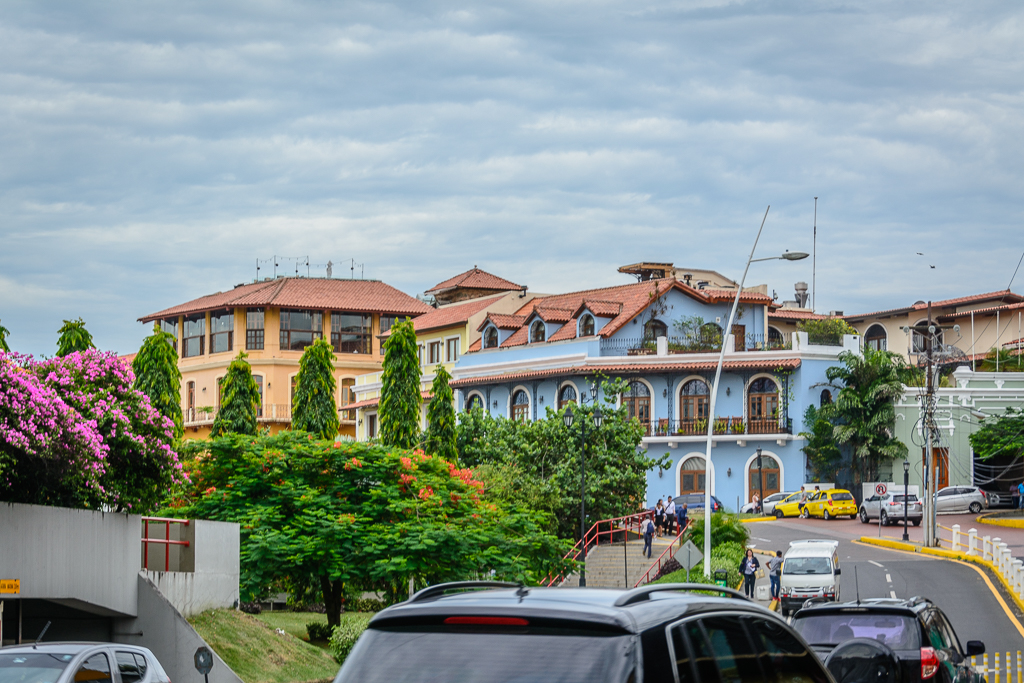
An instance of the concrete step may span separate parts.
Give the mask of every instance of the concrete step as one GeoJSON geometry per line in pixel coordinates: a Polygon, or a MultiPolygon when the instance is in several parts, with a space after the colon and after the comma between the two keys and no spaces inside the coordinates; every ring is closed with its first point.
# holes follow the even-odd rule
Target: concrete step
{"type": "MultiPolygon", "coordinates": [[[[643,540],[630,540],[624,549],[622,543],[602,545],[589,549],[585,565],[588,587],[620,588],[632,588],[635,584],[648,570],[669,545],[669,540],[655,539],[650,560],[642,552],[643,540]]],[[[573,573],[559,587],[579,587],[579,575],[573,573]]]]}

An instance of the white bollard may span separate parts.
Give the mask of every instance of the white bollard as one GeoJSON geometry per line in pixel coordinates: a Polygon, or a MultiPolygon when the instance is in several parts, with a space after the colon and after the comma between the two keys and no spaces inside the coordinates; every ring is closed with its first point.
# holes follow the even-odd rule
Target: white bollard
{"type": "Polygon", "coordinates": [[[1021,582],[1022,568],[1024,568],[1024,561],[1014,558],[1010,575],[1011,579],[1009,582],[1013,589],[1013,592],[1019,595],[1021,591],[1021,582]]]}
{"type": "Polygon", "coordinates": [[[993,537],[992,542],[992,556],[991,560],[998,570],[999,564],[997,557],[997,547],[1001,541],[1000,537],[993,537]]]}
{"type": "Polygon", "coordinates": [[[968,530],[968,539],[967,556],[976,556],[977,554],[976,550],[977,544],[977,530],[973,528],[968,530]]]}
{"type": "Polygon", "coordinates": [[[952,528],[952,534],[951,547],[952,551],[956,552],[959,550],[960,540],[960,524],[954,524],[952,528]]]}

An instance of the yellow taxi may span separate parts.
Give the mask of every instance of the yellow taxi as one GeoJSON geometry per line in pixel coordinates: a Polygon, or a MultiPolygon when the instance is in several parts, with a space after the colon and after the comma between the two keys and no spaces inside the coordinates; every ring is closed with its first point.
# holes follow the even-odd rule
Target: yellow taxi
{"type": "MultiPolygon", "coordinates": [[[[796,492],[775,504],[774,513],[777,519],[785,517],[796,517],[801,515],[802,510],[800,504],[802,492],[796,492]]],[[[808,494],[808,499],[811,497],[808,494]]]]}
{"type": "Polygon", "coordinates": [[[818,492],[809,498],[802,517],[820,517],[826,520],[845,515],[852,519],[859,513],[856,501],[849,491],[841,489],[831,489],[818,492]]]}

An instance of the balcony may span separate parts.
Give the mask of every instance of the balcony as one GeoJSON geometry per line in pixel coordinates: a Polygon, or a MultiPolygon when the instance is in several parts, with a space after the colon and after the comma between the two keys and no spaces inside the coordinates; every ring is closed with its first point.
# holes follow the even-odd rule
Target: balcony
{"type": "MultiPolygon", "coordinates": [[[[715,353],[721,352],[723,337],[717,333],[698,333],[698,334],[667,337],[669,355],[684,354],[715,353]]],[[[632,339],[601,339],[600,344],[601,356],[640,356],[657,354],[657,340],[645,338],[636,338],[632,339]]],[[[737,346],[735,352],[792,350],[792,340],[778,335],[748,334],[737,346]]]]}
{"type": "MultiPolygon", "coordinates": [[[[183,426],[187,428],[197,428],[201,426],[211,426],[216,418],[218,408],[211,406],[187,409],[183,413],[183,426]]],[[[291,419],[290,412],[290,404],[265,404],[257,408],[257,421],[263,423],[272,423],[277,422],[290,423],[291,419]]]]}
{"type": "MultiPolygon", "coordinates": [[[[736,435],[771,435],[792,434],[792,422],[787,416],[778,418],[750,419],[745,420],[741,417],[720,417],[715,419],[714,436],[736,435]]],[[[645,436],[658,436],[662,437],[677,436],[704,437],[707,433],[707,419],[683,420],[660,418],[646,425],[645,436]]]]}

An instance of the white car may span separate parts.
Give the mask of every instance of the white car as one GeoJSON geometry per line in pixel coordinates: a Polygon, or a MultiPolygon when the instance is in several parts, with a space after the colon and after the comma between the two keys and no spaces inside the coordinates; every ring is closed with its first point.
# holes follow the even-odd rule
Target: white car
{"type": "Polygon", "coordinates": [[[949,486],[937,491],[935,512],[945,512],[968,511],[972,513],[978,513],[989,507],[988,497],[976,486],[949,486]]]}
{"type": "Polygon", "coordinates": [[[144,647],[113,643],[57,642],[47,642],[36,645],[11,646],[0,649],[0,681],[34,681],[58,683],[74,683],[84,681],[95,683],[113,683],[118,680],[122,683],[170,683],[168,676],[152,652],[144,647]]]}
{"type": "Polygon", "coordinates": [[[792,541],[784,557],[780,585],[780,608],[783,616],[787,616],[792,612],[800,609],[808,599],[817,598],[829,601],[840,601],[839,577],[841,573],[837,554],[838,541],[823,539],[792,541]]]}
{"type": "MultiPolygon", "coordinates": [[[[762,513],[766,515],[770,515],[774,513],[775,504],[794,494],[791,492],[777,492],[765,497],[762,513]]],[[[754,513],[754,503],[751,502],[741,507],[740,512],[745,513],[754,513]]]]}

